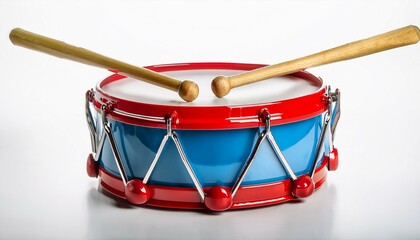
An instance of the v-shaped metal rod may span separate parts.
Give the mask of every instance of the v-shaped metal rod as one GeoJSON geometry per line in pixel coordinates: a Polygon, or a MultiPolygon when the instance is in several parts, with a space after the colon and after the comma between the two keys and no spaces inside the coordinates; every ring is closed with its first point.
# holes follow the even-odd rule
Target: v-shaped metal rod
{"type": "Polygon", "coordinates": [[[183,149],[178,136],[172,129],[172,117],[168,117],[166,121],[167,133],[163,138],[154,158],[143,180],[143,184],[147,184],[154,169],[160,157],[168,139],[171,138],[176,146],[178,153],[185,167],[199,194],[202,202],[204,201],[205,195],[204,191],[188,160],[183,149]]]}
{"type": "Polygon", "coordinates": [[[270,113],[269,115],[267,111],[264,115],[265,117],[265,121],[266,125],[264,130],[260,134],[249,157],[245,163],[238,177],[231,190],[232,197],[234,196],[242,183],[244,178],[246,175],[260,148],[266,137],[280,162],[292,180],[296,180],[297,178],[290,165],[283,154],[275,140],[271,132],[271,127],[270,123],[271,119],[270,113]]]}

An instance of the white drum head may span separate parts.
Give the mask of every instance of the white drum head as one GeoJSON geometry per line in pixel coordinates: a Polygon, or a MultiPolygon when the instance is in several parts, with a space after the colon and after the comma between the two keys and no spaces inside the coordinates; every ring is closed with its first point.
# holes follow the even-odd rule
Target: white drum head
{"type": "Polygon", "coordinates": [[[198,98],[193,102],[188,103],[182,100],[177,93],[142,81],[127,77],[127,78],[104,85],[102,88],[104,92],[112,96],[123,99],[138,102],[162,105],[177,105],[200,106],[220,106],[251,105],[272,102],[304,96],[315,92],[320,89],[322,83],[319,83],[291,76],[277,77],[233,89],[228,95],[223,98],[218,98],[214,96],[211,88],[211,82],[215,77],[221,75],[228,76],[244,72],[237,70],[186,70],[180,71],[161,72],[164,74],[182,81],[187,80],[191,80],[195,82],[199,85],[200,91],[198,98]]]}

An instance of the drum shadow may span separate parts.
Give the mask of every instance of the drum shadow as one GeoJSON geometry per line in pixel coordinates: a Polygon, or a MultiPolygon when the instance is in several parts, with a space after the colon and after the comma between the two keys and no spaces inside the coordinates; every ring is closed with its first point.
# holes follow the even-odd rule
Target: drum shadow
{"type": "Polygon", "coordinates": [[[148,239],[180,238],[185,239],[231,239],[235,238],[254,239],[300,238],[309,239],[333,239],[333,234],[336,203],[336,190],[335,185],[326,183],[310,197],[306,199],[292,201],[276,205],[247,209],[232,210],[218,213],[202,210],[165,209],[155,207],[131,205],[127,201],[115,197],[103,190],[92,188],[87,195],[88,215],[88,221],[87,234],[88,238],[111,239],[123,239],[127,238],[148,239]]]}
{"type": "MultiPolygon", "coordinates": [[[[306,199],[298,199],[287,202],[281,204],[247,209],[236,209],[221,213],[215,213],[207,212],[206,215],[218,222],[214,228],[221,231],[225,228],[244,239],[334,239],[334,221],[336,214],[336,198],[337,194],[335,185],[332,184],[328,187],[326,182],[321,188],[316,191],[312,196],[306,199]]],[[[230,239],[227,237],[221,237],[221,239],[230,239]]]]}
{"type": "Polygon", "coordinates": [[[107,198],[114,201],[109,202],[110,206],[112,207],[116,207],[122,209],[131,209],[136,208],[136,206],[129,203],[129,202],[114,195],[105,190],[100,186],[97,186],[99,187],[95,190],[96,189],[92,189],[89,191],[89,195],[97,200],[101,201],[96,194],[97,193],[99,193],[103,195],[107,198]]]}

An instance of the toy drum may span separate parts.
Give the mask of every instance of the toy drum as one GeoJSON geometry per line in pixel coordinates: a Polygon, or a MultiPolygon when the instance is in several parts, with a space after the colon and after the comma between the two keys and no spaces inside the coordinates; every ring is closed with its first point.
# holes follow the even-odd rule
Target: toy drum
{"type": "Polygon", "coordinates": [[[107,191],[132,203],[171,208],[192,209],[206,208],[215,211],[270,205],[308,196],[325,182],[328,170],[335,170],[338,165],[338,155],[333,143],[335,130],[340,114],[340,91],[333,91],[318,78],[303,70],[287,76],[274,78],[236,89],[228,96],[222,99],[213,96],[210,87],[211,80],[218,75],[231,75],[265,66],[257,64],[221,63],[186,63],[145,67],[179,79],[193,79],[200,87],[200,94],[195,102],[181,102],[176,94],[116,73],[100,82],[94,90],[89,90],[86,95],[86,116],[91,136],[93,153],[88,155],[87,170],[89,176],[99,178],[100,185],[107,191]]]}

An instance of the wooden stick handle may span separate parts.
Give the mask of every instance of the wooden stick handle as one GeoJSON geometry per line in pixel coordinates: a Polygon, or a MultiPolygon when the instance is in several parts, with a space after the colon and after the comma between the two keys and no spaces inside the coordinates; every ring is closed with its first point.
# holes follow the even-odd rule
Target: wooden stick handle
{"type": "Polygon", "coordinates": [[[191,102],[197,98],[199,91],[197,84],[191,81],[180,81],[170,77],[147,69],[134,66],[96,53],[83,48],[73,46],[61,41],[60,41],[43,36],[18,28],[12,30],[9,36],[13,44],[39,51],[58,57],[67,59],[103,68],[117,70],[122,74],[171,90],[178,92],[179,96],[186,101],[191,102]]]}
{"type": "Polygon", "coordinates": [[[288,74],[312,67],[335,62],[351,59],[403,46],[418,43],[420,36],[420,29],[416,26],[408,26],[369,38],[353,42],[331,49],[293,60],[277,64],[264,67],[247,72],[228,77],[224,76],[219,76],[214,79],[212,83],[212,89],[215,95],[219,97],[222,97],[228,94],[231,89],[237,87],[251,83],[274,77],[288,74]]]}

